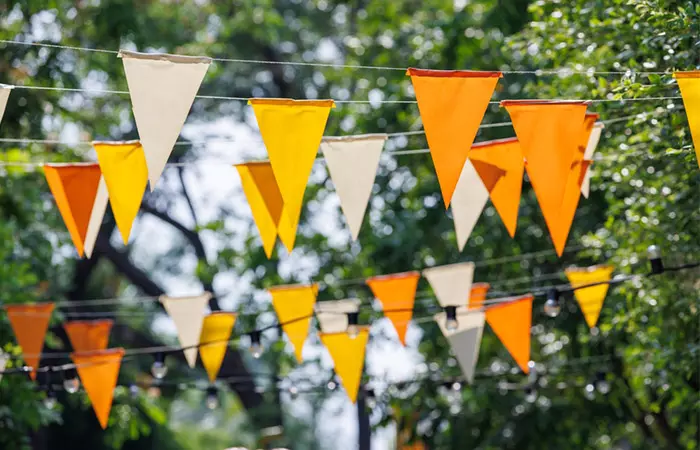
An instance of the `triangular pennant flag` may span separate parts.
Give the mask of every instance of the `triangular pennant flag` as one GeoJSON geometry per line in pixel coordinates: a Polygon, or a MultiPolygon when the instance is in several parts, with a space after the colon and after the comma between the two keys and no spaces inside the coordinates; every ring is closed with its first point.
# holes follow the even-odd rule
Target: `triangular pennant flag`
{"type": "Polygon", "coordinates": [[[685,109],[698,162],[700,168],[700,71],[688,71],[686,72],[674,72],[674,76],[679,86],[685,109]]]}
{"type": "Polygon", "coordinates": [[[574,291],[574,295],[581,309],[588,326],[592,328],[596,326],[608,289],[614,267],[610,265],[601,265],[587,268],[568,268],[565,272],[570,283],[574,291]],[[577,289],[578,287],[593,284],[602,283],[598,285],[577,289]]]}
{"type": "MultiPolygon", "coordinates": [[[[602,134],[602,131],[605,126],[602,122],[596,122],[591,132],[584,155],[584,160],[587,161],[592,162],[594,154],[596,150],[602,134]]],[[[589,166],[586,171],[584,177],[581,187],[581,191],[584,197],[588,198],[590,191],[591,167],[589,166]]]]}
{"type": "Polygon", "coordinates": [[[277,315],[283,330],[292,344],[296,358],[299,363],[303,362],[302,352],[305,341],[308,335],[311,317],[313,314],[318,288],[317,284],[309,285],[290,285],[273,287],[268,289],[272,297],[272,303],[277,315]]]}
{"type": "Polygon", "coordinates": [[[202,363],[208,375],[210,382],[215,382],[228,347],[231,333],[236,321],[236,314],[227,312],[213,312],[204,318],[200,336],[200,344],[199,351],[202,363]]]}
{"type": "Polygon", "coordinates": [[[385,316],[391,321],[398,335],[400,342],[405,346],[405,337],[408,326],[412,318],[417,285],[420,277],[420,272],[407,272],[383,276],[369,278],[365,281],[372,291],[374,296],[381,302],[385,316]]]}
{"type": "Polygon", "coordinates": [[[43,303],[41,304],[23,304],[5,305],[5,310],[16,338],[18,345],[21,347],[24,361],[26,365],[32,368],[30,375],[32,380],[36,379],[36,370],[39,364],[44,343],[44,340],[54,307],[54,303],[43,303]]]}
{"type": "Polygon", "coordinates": [[[9,355],[1,350],[0,351],[0,381],[2,381],[2,378],[8,361],[9,361],[10,357],[9,355]]]}
{"type": "Polygon", "coordinates": [[[292,220],[287,212],[288,208],[285,206],[282,211],[278,229],[278,233],[280,240],[289,253],[291,253],[294,247],[298,227],[301,213],[301,210],[295,212],[295,216],[292,220]]]}
{"type": "Polygon", "coordinates": [[[355,313],[359,311],[360,301],[356,299],[344,299],[342,300],[335,300],[319,302],[315,304],[315,310],[321,332],[326,333],[336,333],[345,332],[348,327],[348,313],[355,313]]]}
{"type": "Polygon", "coordinates": [[[140,140],[143,145],[151,190],[153,190],[161,175],[180,133],[202,81],[211,63],[211,58],[161,54],[145,54],[122,50],[118,53],[123,62],[135,120],[140,140]]]}
{"type": "Polygon", "coordinates": [[[166,295],[160,296],[159,300],[175,325],[178,336],[180,346],[184,348],[183,352],[190,367],[194,368],[197,360],[197,347],[202,331],[205,309],[211,297],[209,292],[197,296],[181,297],[170,297],[166,295]]]}
{"type": "Polygon", "coordinates": [[[9,97],[10,93],[14,86],[6,85],[4,84],[0,84],[0,122],[3,117],[9,97]]]}
{"type": "Polygon", "coordinates": [[[457,311],[458,326],[456,330],[452,331],[447,329],[446,324],[446,313],[439,313],[434,317],[444,335],[448,340],[464,374],[465,378],[470,385],[473,381],[475,368],[478,360],[479,353],[485,320],[485,315],[483,312],[467,311],[467,307],[461,306],[457,311]]]}
{"type": "Polygon", "coordinates": [[[482,282],[483,283],[476,283],[472,284],[471,290],[468,303],[469,310],[474,310],[483,308],[485,304],[487,294],[491,284],[482,282]]]}
{"type": "Polygon", "coordinates": [[[258,124],[283,201],[286,213],[292,225],[297,221],[300,214],[305,190],[319,147],[330,111],[335,103],[331,100],[251,99],[249,102],[253,108],[258,124]]]}
{"type": "Polygon", "coordinates": [[[347,393],[348,396],[352,403],[356,403],[358,393],[364,364],[366,347],[369,335],[369,328],[365,327],[361,329],[356,337],[351,337],[347,332],[331,333],[320,333],[319,336],[322,343],[328,350],[334,363],[334,369],[347,393]]]}
{"type": "Polygon", "coordinates": [[[117,348],[85,353],[72,353],[71,357],[75,365],[82,384],[92,404],[93,409],[102,428],[106,429],[113,401],[114,392],[117,382],[122,359],[125,353],[123,348],[117,348]]]}
{"type": "Polygon", "coordinates": [[[84,249],[85,255],[89,258],[91,258],[92,254],[106,210],[109,199],[107,187],[104,179],[101,175],[89,222],[84,241],[84,249]]]}
{"type": "Polygon", "coordinates": [[[423,270],[423,275],[429,282],[436,296],[439,303],[443,308],[449,306],[464,306],[468,303],[474,274],[474,263],[470,262],[439,266],[423,270]]]}
{"type": "Polygon", "coordinates": [[[125,245],[127,245],[133,223],[138,213],[148,180],[148,172],[142,146],[139,141],[126,141],[124,142],[93,142],[92,144],[95,149],[109,195],[110,202],[117,226],[120,231],[125,245]]]}
{"type": "Polygon", "coordinates": [[[477,172],[486,186],[493,204],[511,237],[515,235],[521,195],[525,163],[521,148],[517,138],[489,141],[475,144],[471,147],[470,158],[477,172]],[[480,162],[495,166],[503,171],[503,177],[496,182],[493,187],[489,188],[486,177],[494,178],[494,170],[489,170],[480,162]]]}
{"type": "Polygon", "coordinates": [[[93,210],[96,203],[97,194],[101,176],[99,164],[71,164],[69,165],[44,165],[45,177],[58,207],[59,211],[70,234],[73,242],[80,256],[84,256],[84,245],[93,210]]]}
{"type": "Polygon", "coordinates": [[[100,351],[107,348],[110,332],[113,324],[112,320],[105,319],[103,320],[81,321],[71,321],[64,323],[63,327],[71,343],[74,352],[81,353],[85,352],[100,351]]]}
{"type": "Polygon", "coordinates": [[[515,361],[524,372],[529,373],[528,363],[530,359],[530,349],[533,295],[525,295],[501,302],[486,307],[486,319],[492,329],[509,352],[515,361]]]}
{"type": "Polygon", "coordinates": [[[469,152],[498,81],[503,75],[499,72],[451,71],[428,70],[409,68],[407,72],[411,77],[420,114],[446,208],[451,204],[453,195],[469,152]]]}
{"type": "Polygon", "coordinates": [[[459,250],[462,251],[478,220],[488,200],[489,196],[488,191],[481,180],[471,161],[467,160],[464,164],[461,176],[454,192],[452,200],[452,212],[459,250]]]}
{"type": "Polygon", "coordinates": [[[339,198],[341,207],[347,221],[353,240],[357,239],[363,220],[374,182],[382,149],[388,136],[384,134],[341,137],[327,137],[322,140],[321,147],[329,172],[339,198]]]}

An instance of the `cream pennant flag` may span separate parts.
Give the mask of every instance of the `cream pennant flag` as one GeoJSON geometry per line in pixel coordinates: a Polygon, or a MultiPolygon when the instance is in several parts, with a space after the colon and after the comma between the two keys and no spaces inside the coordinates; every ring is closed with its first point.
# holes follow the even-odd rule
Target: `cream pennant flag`
{"type": "Polygon", "coordinates": [[[153,190],[161,174],[178,138],[199,88],[212,60],[206,57],[197,57],[163,54],[146,54],[121,50],[118,56],[122,58],[133,109],[134,116],[140,140],[144,148],[151,190],[153,190]]]}
{"type": "Polygon", "coordinates": [[[489,198],[489,193],[470,160],[466,160],[460,177],[453,195],[451,203],[453,219],[457,236],[458,248],[462,251],[473,230],[489,198]]]}
{"type": "Polygon", "coordinates": [[[109,199],[109,197],[106,183],[103,176],[101,176],[99,182],[98,187],[93,206],[84,242],[84,249],[85,255],[89,258],[91,258],[94,248],[103,220],[109,199]]]}
{"type": "Polygon", "coordinates": [[[315,304],[315,309],[321,332],[326,333],[338,333],[345,332],[348,327],[348,313],[355,313],[359,311],[360,301],[357,299],[344,299],[342,300],[336,300],[319,302],[315,304]]]}
{"type": "Polygon", "coordinates": [[[2,381],[3,373],[6,367],[6,365],[9,360],[9,355],[1,350],[0,351],[0,381],[2,381]]]}
{"type": "Polygon", "coordinates": [[[10,93],[14,86],[8,85],[0,84],[0,121],[2,120],[6,107],[9,97],[10,93]]]}
{"type": "MultiPolygon", "coordinates": [[[[596,122],[591,132],[586,149],[584,153],[584,160],[589,161],[593,161],[593,156],[596,150],[602,134],[602,132],[605,126],[602,122],[596,122]]],[[[581,187],[581,192],[584,197],[588,198],[590,191],[591,167],[589,166],[586,170],[581,187]]]]}
{"type": "Polygon", "coordinates": [[[197,346],[199,342],[202,330],[205,310],[208,303],[211,298],[211,293],[207,292],[197,296],[179,297],[172,297],[165,295],[160,296],[159,300],[175,324],[180,346],[185,348],[183,351],[186,359],[190,367],[194,368],[196,364],[198,350],[197,346]]]}
{"type": "Polygon", "coordinates": [[[387,138],[387,134],[376,134],[342,137],[327,137],[322,140],[321,147],[329,172],[339,198],[341,207],[347,221],[353,240],[357,240],[372,190],[382,149],[387,138]]]}
{"type": "Polygon", "coordinates": [[[468,305],[475,267],[473,262],[465,262],[463,263],[439,266],[423,270],[423,275],[428,281],[440,304],[443,308],[449,306],[456,306],[460,307],[468,305]]]}
{"type": "Polygon", "coordinates": [[[466,381],[471,384],[473,381],[475,369],[478,359],[485,320],[485,313],[480,311],[468,311],[467,306],[462,306],[457,309],[457,315],[458,325],[456,330],[452,331],[447,329],[446,324],[446,313],[440,313],[435,315],[435,319],[444,335],[448,340],[464,374],[466,381]]]}

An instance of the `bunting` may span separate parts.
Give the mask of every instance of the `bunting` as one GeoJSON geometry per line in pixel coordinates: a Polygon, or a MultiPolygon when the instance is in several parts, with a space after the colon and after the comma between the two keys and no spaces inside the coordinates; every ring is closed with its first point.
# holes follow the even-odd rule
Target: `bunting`
{"type": "Polygon", "coordinates": [[[490,288],[490,284],[482,282],[483,283],[474,283],[471,288],[468,305],[469,310],[475,310],[483,308],[485,304],[487,294],[490,288]]]}
{"type": "Polygon", "coordinates": [[[473,383],[475,369],[478,359],[485,320],[485,313],[481,312],[470,311],[464,306],[460,306],[457,310],[458,328],[453,331],[448,330],[446,326],[446,316],[445,312],[435,315],[435,319],[439,326],[443,334],[448,340],[466,379],[469,384],[473,383]]]}
{"type": "Polygon", "coordinates": [[[475,266],[473,262],[462,263],[439,266],[423,270],[423,275],[428,281],[439,303],[443,308],[449,306],[464,306],[468,303],[472,284],[475,266]]]}
{"type": "Polygon", "coordinates": [[[602,265],[585,268],[568,268],[565,272],[568,279],[574,291],[574,295],[580,307],[589,328],[595,327],[602,309],[605,298],[607,294],[614,267],[610,265],[602,265]],[[601,284],[584,288],[579,287],[597,283],[601,284]]]}
{"type": "Polygon", "coordinates": [[[106,429],[113,401],[114,391],[117,381],[122,359],[125,351],[121,348],[84,353],[72,353],[71,357],[74,363],[84,389],[92,403],[93,409],[102,428],[106,429]]]}
{"type": "Polygon", "coordinates": [[[284,331],[293,346],[296,358],[299,363],[303,362],[302,352],[304,344],[308,335],[311,316],[314,310],[314,306],[318,292],[318,284],[312,284],[310,285],[290,285],[273,287],[268,289],[272,297],[272,303],[284,331]]]}
{"type": "Polygon", "coordinates": [[[698,162],[700,168],[700,71],[688,71],[686,72],[674,72],[673,76],[676,80],[679,86],[685,109],[698,162]]]}
{"type": "Polygon", "coordinates": [[[13,86],[2,84],[0,84],[0,121],[2,120],[8,102],[9,96],[13,87],[13,86]]]}
{"type": "Polygon", "coordinates": [[[183,352],[190,367],[194,368],[196,364],[199,340],[202,333],[204,314],[207,305],[212,296],[208,291],[200,295],[184,297],[172,297],[165,295],[160,295],[159,300],[170,317],[173,321],[177,332],[180,346],[184,348],[183,352]]]}
{"type": "Polygon", "coordinates": [[[327,137],[322,140],[321,147],[329,172],[339,198],[341,207],[347,221],[353,240],[357,240],[373,187],[381,153],[388,136],[383,134],[342,137],[327,137]]]}
{"type": "MultiPolygon", "coordinates": [[[[606,127],[602,122],[596,122],[591,131],[584,155],[584,161],[587,161],[592,164],[594,154],[596,150],[602,134],[602,130],[606,127]]],[[[584,197],[588,198],[590,191],[591,169],[590,164],[585,173],[581,187],[581,191],[584,197]]]]}
{"type": "Polygon", "coordinates": [[[502,76],[501,72],[445,71],[409,68],[407,73],[411,78],[428,143],[445,204],[445,208],[449,207],[471,147],[498,81],[502,76]]]}
{"type": "Polygon", "coordinates": [[[213,312],[204,318],[199,343],[200,344],[199,351],[202,363],[208,375],[210,382],[214,382],[217,377],[227,349],[231,333],[237,318],[236,314],[227,312],[213,312]]]}
{"type": "Polygon", "coordinates": [[[98,185],[98,187],[91,213],[84,241],[84,252],[86,257],[91,258],[94,248],[103,220],[109,199],[107,187],[103,176],[101,176],[98,185]]]}
{"type": "Polygon", "coordinates": [[[348,313],[356,313],[359,311],[360,301],[357,299],[344,299],[342,300],[335,300],[319,302],[315,304],[316,315],[321,332],[326,333],[336,333],[345,332],[348,327],[348,313]]]}
{"type": "Polygon", "coordinates": [[[417,285],[420,277],[420,272],[408,272],[369,278],[365,281],[372,291],[374,296],[381,302],[384,311],[384,315],[391,321],[398,335],[400,341],[405,347],[405,337],[408,326],[412,318],[414,304],[417,285]]]}
{"type": "MultiPolygon", "coordinates": [[[[149,53],[145,54],[121,50],[118,56],[122,58],[133,109],[134,117],[144,152],[150,186],[153,190],[163,171],[166,163],[178,138],[201,83],[211,63],[211,58],[149,53]]],[[[136,184],[140,184],[140,177],[136,184]]]]}
{"type": "Polygon", "coordinates": [[[345,332],[333,333],[320,333],[319,337],[322,343],[328,350],[334,363],[334,369],[347,393],[348,396],[352,403],[356,403],[358,393],[364,364],[366,347],[369,335],[369,327],[362,327],[356,337],[352,337],[345,332]]]}
{"type": "Polygon", "coordinates": [[[107,348],[110,332],[113,324],[112,320],[105,319],[103,320],[81,321],[67,321],[63,326],[66,333],[70,341],[74,352],[79,353],[96,351],[100,351],[107,348]]]}
{"type": "Polygon", "coordinates": [[[489,306],[485,310],[486,320],[494,332],[509,352],[517,364],[525,373],[529,373],[528,363],[530,359],[530,352],[531,330],[533,296],[532,294],[514,298],[512,301],[504,302],[489,306]]]}
{"type": "Polygon", "coordinates": [[[36,380],[36,369],[38,368],[46,334],[50,320],[54,307],[54,303],[43,303],[39,304],[21,304],[5,305],[5,310],[19,346],[21,347],[24,361],[26,365],[32,368],[30,375],[32,380],[36,380]]]}

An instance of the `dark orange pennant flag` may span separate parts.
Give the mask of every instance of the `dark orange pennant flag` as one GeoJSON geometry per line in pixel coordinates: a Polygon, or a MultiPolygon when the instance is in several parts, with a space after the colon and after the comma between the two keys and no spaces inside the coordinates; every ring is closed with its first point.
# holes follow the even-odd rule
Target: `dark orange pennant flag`
{"type": "Polygon", "coordinates": [[[39,364],[45,337],[54,307],[54,303],[43,303],[41,304],[24,304],[6,305],[5,309],[9,320],[17,341],[22,350],[24,360],[27,366],[31,367],[30,377],[36,380],[36,370],[39,364]]]}
{"type": "Polygon", "coordinates": [[[481,283],[473,283],[471,289],[470,293],[468,306],[470,310],[481,309],[484,305],[488,291],[490,288],[490,284],[483,282],[481,283]]]}
{"type": "Polygon", "coordinates": [[[411,77],[421,117],[446,208],[450,205],[451,199],[469,152],[498,81],[503,75],[499,72],[451,71],[429,70],[409,68],[407,72],[411,77]]]}
{"type": "Polygon", "coordinates": [[[86,352],[104,350],[108,346],[109,334],[113,324],[112,320],[104,319],[106,320],[82,321],[69,321],[64,324],[64,328],[73,348],[74,352],[86,352]]]}
{"type": "Polygon", "coordinates": [[[490,326],[519,366],[525,373],[529,373],[528,363],[530,359],[531,326],[533,297],[531,294],[515,298],[511,301],[496,304],[486,308],[486,320],[490,326]]]}
{"type": "Polygon", "coordinates": [[[371,289],[374,295],[382,304],[385,317],[389,318],[397,332],[401,343],[405,346],[405,336],[408,325],[412,318],[413,309],[417,284],[420,277],[420,273],[416,271],[369,278],[365,281],[371,289]]]}
{"type": "Polygon", "coordinates": [[[114,390],[116,386],[121,363],[125,349],[119,348],[83,353],[73,353],[71,356],[83,386],[92,404],[93,409],[102,428],[106,428],[113,401],[114,390]]]}

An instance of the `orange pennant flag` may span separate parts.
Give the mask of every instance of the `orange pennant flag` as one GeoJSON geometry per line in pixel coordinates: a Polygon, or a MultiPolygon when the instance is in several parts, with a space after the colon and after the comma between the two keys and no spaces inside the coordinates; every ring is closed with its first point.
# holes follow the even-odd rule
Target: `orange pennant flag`
{"type": "Polygon", "coordinates": [[[312,284],[310,285],[289,285],[272,287],[268,289],[272,297],[272,303],[277,315],[283,330],[292,344],[296,358],[299,363],[303,362],[302,352],[305,341],[308,335],[310,322],[312,317],[318,291],[318,284],[312,284]]]}
{"type": "Polygon", "coordinates": [[[483,308],[485,303],[487,294],[490,287],[489,283],[481,282],[483,283],[473,283],[471,289],[468,304],[469,310],[474,310],[483,308]]]}
{"type": "Polygon", "coordinates": [[[408,326],[412,318],[413,309],[417,285],[420,277],[420,272],[409,272],[369,278],[365,281],[372,291],[374,296],[382,303],[384,314],[392,323],[398,335],[400,342],[405,346],[405,337],[408,326]]]}
{"type": "Polygon", "coordinates": [[[59,211],[70,234],[72,240],[80,256],[84,256],[84,244],[96,197],[101,174],[99,164],[91,164],[53,165],[44,165],[44,171],[47,182],[58,207],[59,211]]]}
{"type": "Polygon", "coordinates": [[[200,338],[200,346],[199,350],[202,363],[208,375],[209,379],[212,383],[216,380],[227,349],[231,333],[237,318],[236,314],[227,312],[213,312],[204,318],[200,338]]]}
{"type": "Polygon", "coordinates": [[[359,331],[356,337],[349,336],[347,332],[335,333],[320,333],[319,335],[322,343],[328,350],[334,362],[334,369],[345,389],[352,403],[356,403],[364,365],[366,347],[369,335],[369,327],[363,327],[359,331]]]}
{"type": "Polygon", "coordinates": [[[581,309],[587,324],[591,328],[595,327],[599,317],[608,289],[614,267],[610,265],[602,265],[585,268],[568,268],[565,272],[570,283],[574,291],[574,295],[581,309]],[[581,286],[591,285],[598,283],[602,283],[597,285],[578,289],[575,289],[581,286]]]}
{"type": "Polygon", "coordinates": [[[411,79],[430,150],[446,208],[450,205],[453,194],[469,152],[499,79],[503,75],[499,72],[453,71],[430,70],[409,68],[407,72],[411,79]]]}
{"type": "Polygon", "coordinates": [[[121,363],[124,353],[124,349],[120,348],[83,353],[72,353],[71,357],[75,365],[82,384],[92,404],[95,413],[102,429],[106,429],[113,401],[114,391],[116,386],[121,363]]]}
{"type": "Polygon", "coordinates": [[[66,322],[63,326],[70,341],[74,351],[79,353],[103,350],[107,348],[110,332],[113,324],[112,320],[104,319],[106,320],[80,321],[72,321],[66,322]]]}
{"type": "Polygon", "coordinates": [[[39,365],[45,337],[54,307],[54,303],[44,303],[40,304],[21,304],[5,305],[5,310],[16,338],[18,345],[21,347],[24,361],[27,366],[31,367],[30,377],[34,380],[36,379],[36,370],[39,365]]]}
{"type": "Polygon", "coordinates": [[[525,373],[529,373],[528,363],[530,359],[531,325],[533,296],[531,294],[515,298],[511,301],[494,304],[486,308],[486,320],[490,326],[519,366],[525,373]]]}
{"type": "Polygon", "coordinates": [[[500,140],[488,141],[475,144],[471,147],[470,159],[489,192],[489,196],[494,206],[511,237],[515,236],[520,201],[525,163],[522,151],[517,138],[510,138],[500,140]],[[478,163],[486,163],[497,167],[504,172],[502,177],[496,182],[489,183],[489,178],[493,178],[493,171],[486,171],[483,165],[478,163]]]}
{"type": "Polygon", "coordinates": [[[689,71],[685,72],[674,72],[673,76],[676,80],[679,86],[685,109],[697,158],[699,168],[700,166],[700,71],[689,71]]]}

